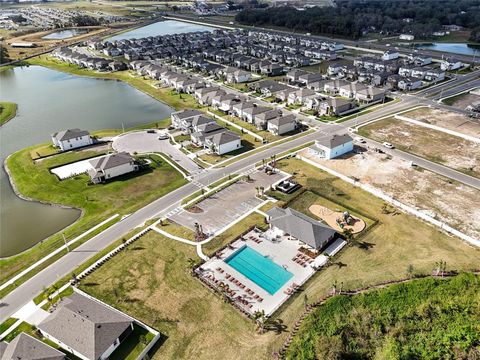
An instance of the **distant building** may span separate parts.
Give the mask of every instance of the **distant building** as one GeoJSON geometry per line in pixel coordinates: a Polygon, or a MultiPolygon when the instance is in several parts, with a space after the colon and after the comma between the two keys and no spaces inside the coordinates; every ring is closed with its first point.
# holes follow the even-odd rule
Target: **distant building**
{"type": "Polygon", "coordinates": [[[27,334],[22,332],[13,339],[10,343],[0,342],[0,360],[23,360],[21,359],[30,360],[66,360],[66,355],[62,352],[27,334]]]}
{"type": "Polygon", "coordinates": [[[93,141],[88,131],[77,129],[70,129],[54,133],[51,137],[54,146],[58,148],[62,151],[69,150],[93,144],[93,141]]]}
{"type": "Polygon", "coordinates": [[[138,166],[135,162],[134,158],[125,152],[112,154],[93,159],[89,161],[91,168],[87,171],[93,183],[100,183],[115,177],[129,173],[138,170],[138,166]]]}
{"type": "Polygon", "coordinates": [[[400,40],[413,41],[414,39],[414,35],[408,34],[401,34],[399,37],[400,40]]]}
{"type": "Polygon", "coordinates": [[[388,60],[393,60],[399,58],[400,55],[398,51],[394,50],[388,50],[384,52],[381,58],[381,59],[385,61],[388,60]]]}
{"type": "Polygon", "coordinates": [[[353,151],[353,140],[348,134],[340,135],[334,135],[328,138],[317,140],[315,142],[315,146],[313,150],[318,155],[327,159],[332,159],[340,156],[349,152],[353,151]]]}
{"type": "Polygon", "coordinates": [[[64,298],[57,304],[57,308],[44,320],[37,327],[45,337],[72,353],[81,359],[86,360],[103,360],[108,359],[113,352],[130,334],[133,329],[133,320],[125,315],[108,307],[97,301],[86,297],[75,292],[74,294],[68,297],[64,298]]]}
{"type": "Polygon", "coordinates": [[[37,46],[33,43],[27,42],[14,42],[16,43],[11,43],[10,46],[14,48],[33,48],[37,46]]]}

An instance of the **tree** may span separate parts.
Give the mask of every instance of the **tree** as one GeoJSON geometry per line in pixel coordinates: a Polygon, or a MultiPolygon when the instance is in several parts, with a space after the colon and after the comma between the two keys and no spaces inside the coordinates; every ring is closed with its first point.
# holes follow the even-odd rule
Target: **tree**
{"type": "Polygon", "coordinates": [[[264,333],[266,322],[267,324],[268,318],[266,315],[264,310],[259,310],[261,311],[256,311],[253,315],[253,317],[257,324],[257,330],[260,334],[264,333]]]}
{"type": "Polygon", "coordinates": [[[446,271],[446,265],[447,267],[446,261],[442,260],[435,262],[436,267],[435,272],[436,277],[437,276],[439,276],[443,277],[446,271]]]}
{"type": "Polygon", "coordinates": [[[342,233],[345,238],[347,241],[351,241],[353,238],[353,230],[350,228],[344,228],[342,233]]]}

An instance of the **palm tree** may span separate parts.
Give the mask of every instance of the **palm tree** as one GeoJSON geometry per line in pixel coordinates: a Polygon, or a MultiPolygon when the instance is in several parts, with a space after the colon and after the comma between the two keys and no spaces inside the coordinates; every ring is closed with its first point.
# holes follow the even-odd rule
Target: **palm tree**
{"type": "Polygon", "coordinates": [[[350,228],[344,228],[342,233],[345,238],[347,241],[351,241],[353,238],[353,230],[350,228]]]}
{"type": "Polygon", "coordinates": [[[253,315],[253,317],[257,324],[258,328],[258,332],[262,334],[264,332],[264,328],[268,320],[268,318],[266,315],[264,310],[263,309],[259,311],[256,311],[253,315]]]}

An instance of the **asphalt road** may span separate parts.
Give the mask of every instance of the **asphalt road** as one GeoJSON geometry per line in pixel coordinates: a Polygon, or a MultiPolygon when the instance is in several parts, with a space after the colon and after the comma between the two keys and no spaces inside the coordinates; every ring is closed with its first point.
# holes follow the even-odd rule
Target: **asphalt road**
{"type": "MultiPolygon", "coordinates": [[[[165,214],[179,206],[181,200],[197,191],[198,187],[192,182],[154,201],[92,238],[45,269],[41,271],[24,283],[20,285],[1,300],[0,309],[0,322],[4,321],[43,290],[61,278],[71,273],[80,265],[118,239],[124,236],[134,229],[144,224],[148,219],[165,214]]],[[[318,123],[318,131],[282,144],[260,151],[238,161],[224,168],[202,172],[195,177],[195,183],[209,184],[231,173],[240,173],[253,167],[255,163],[299,146],[319,138],[335,133],[345,133],[346,128],[360,124],[407,109],[419,101],[411,96],[403,98],[401,102],[388,105],[375,111],[339,124],[328,124],[318,123]]],[[[448,177],[454,176],[459,181],[473,182],[470,178],[451,169],[443,167],[418,158],[412,161],[424,167],[448,177]]],[[[402,157],[410,155],[403,153],[402,157]]]]}
{"type": "Polygon", "coordinates": [[[402,151],[398,149],[388,149],[382,145],[382,143],[369,139],[365,139],[368,144],[376,147],[381,149],[386,153],[396,157],[399,157],[429,171],[445,176],[451,179],[462,183],[478,189],[480,190],[480,179],[470,176],[460,172],[448,167],[430,161],[418,156],[402,151]]]}

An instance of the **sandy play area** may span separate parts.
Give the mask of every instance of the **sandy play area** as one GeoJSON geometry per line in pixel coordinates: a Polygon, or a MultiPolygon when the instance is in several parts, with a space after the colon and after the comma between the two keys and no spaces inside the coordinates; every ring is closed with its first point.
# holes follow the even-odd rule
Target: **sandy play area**
{"type": "Polygon", "coordinates": [[[366,226],[365,222],[361,219],[350,214],[350,224],[344,224],[343,228],[337,223],[337,219],[343,219],[343,213],[338,211],[334,211],[326,207],[319,205],[314,205],[309,206],[309,211],[323,220],[331,227],[336,230],[340,232],[346,229],[352,229],[353,233],[357,233],[363,230],[366,226]]]}

